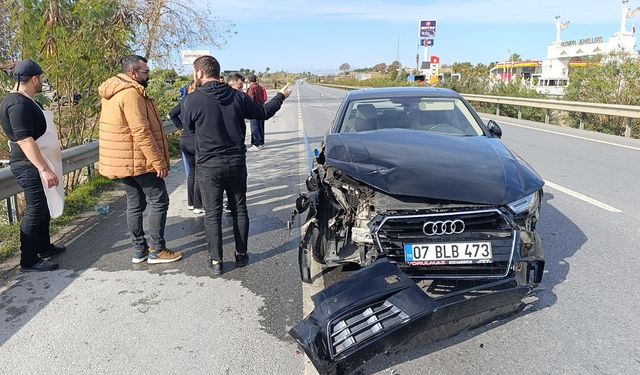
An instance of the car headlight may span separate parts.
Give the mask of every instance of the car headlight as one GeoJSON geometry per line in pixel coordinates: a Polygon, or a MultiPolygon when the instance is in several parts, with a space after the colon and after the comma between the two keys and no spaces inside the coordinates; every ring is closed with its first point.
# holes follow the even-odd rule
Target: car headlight
{"type": "Polygon", "coordinates": [[[537,191],[532,194],[508,204],[508,207],[512,210],[514,214],[518,215],[527,213],[530,214],[534,212],[538,209],[540,203],[540,199],[539,192],[537,191]]]}

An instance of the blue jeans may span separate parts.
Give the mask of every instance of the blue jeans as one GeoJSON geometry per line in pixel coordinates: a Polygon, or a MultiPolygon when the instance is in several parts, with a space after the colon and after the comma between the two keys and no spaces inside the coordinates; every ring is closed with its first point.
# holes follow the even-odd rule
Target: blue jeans
{"type": "Polygon", "coordinates": [[[143,227],[143,214],[148,204],[150,208],[149,217],[150,247],[154,250],[162,251],[166,249],[164,234],[169,203],[169,198],[164,179],[158,178],[156,173],[148,173],[139,176],[129,177],[122,179],[127,198],[127,222],[134,249],[141,250],[148,246],[145,237],[145,233],[143,227]]]}
{"type": "Polygon", "coordinates": [[[251,132],[251,141],[252,145],[256,146],[260,146],[264,145],[264,120],[255,120],[250,120],[251,132]]]}

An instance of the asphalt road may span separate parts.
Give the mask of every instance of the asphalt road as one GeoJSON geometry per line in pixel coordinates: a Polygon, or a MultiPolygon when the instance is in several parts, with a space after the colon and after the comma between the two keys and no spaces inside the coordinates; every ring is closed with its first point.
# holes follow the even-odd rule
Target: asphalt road
{"type": "MultiPolygon", "coordinates": [[[[300,228],[288,231],[285,226],[309,165],[309,154],[318,147],[329,128],[344,91],[306,84],[298,85],[277,116],[266,123],[266,149],[249,155],[250,265],[243,269],[233,269],[233,240],[229,217],[224,221],[227,271],[221,278],[211,278],[206,267],[206,250],[202,231],[203,217],[187,211],[184,171],[177,162],[168,180],[171,202],[166,235],[169,247],[186,252],[184,261],[168,265],[131,265],[122,198],[111,205],[108,216],[87,215],[79,229],[63,238],[69,249],[60,259],[62,270],[45,274],[22,274],[12,271],[0,281],[0,374],[68,373],[139,374],[153,372],[168,374],[285,374],[313,373],[286,331],[312,309],[308,298],[323,287],[346,277],[350,271],[335,269],[318,278],[312,286],[302,286],[298,278],[296,250],[300,228]]],[[[640,324],[636,323],[640,307],[637,245],[639,239],[640,142],[586,132],[484,115],[496,119],[503,129],[504,143],[530,163],[547,182],[539,231],[544,239],[547,268],[538,302],[521,314],[425,347],[414,347],[395,355],[380,355],[360,368],[361,374],[640,374],[640,324]]]]}

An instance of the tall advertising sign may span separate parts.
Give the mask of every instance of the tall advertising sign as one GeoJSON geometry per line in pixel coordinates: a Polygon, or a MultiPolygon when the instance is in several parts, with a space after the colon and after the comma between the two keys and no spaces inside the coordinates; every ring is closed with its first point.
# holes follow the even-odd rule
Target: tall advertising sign
{"type": "Polygon", "coordinates": [[[434,20],[428,20],[426,21],[420,21],[419,33],[419,37],[422,38],[435,38],[436,34],[436,21],[434,20]]]}
{"type": "Polygon", "coordinates": [[[424,47],[423,70],[423,74],[427,75],[430,73],[424,66],[428,64],[429,60],[428,55],[428,51],[429,47],[433,47],[435,42],[435,38],[437,33],[436,20],[423,20],[419,22],[419,31],[420,45],[424,47]]]}

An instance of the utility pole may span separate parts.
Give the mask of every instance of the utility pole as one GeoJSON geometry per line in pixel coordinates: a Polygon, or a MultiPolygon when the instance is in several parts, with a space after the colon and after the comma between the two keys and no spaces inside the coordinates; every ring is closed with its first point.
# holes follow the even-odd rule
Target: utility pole
{"type": "Polygon", "coordinates": [[[399,61],[399,51],[400,39],[400,35],[398,34],[397,48],[396,55],[396,61],[399,61]]]}

